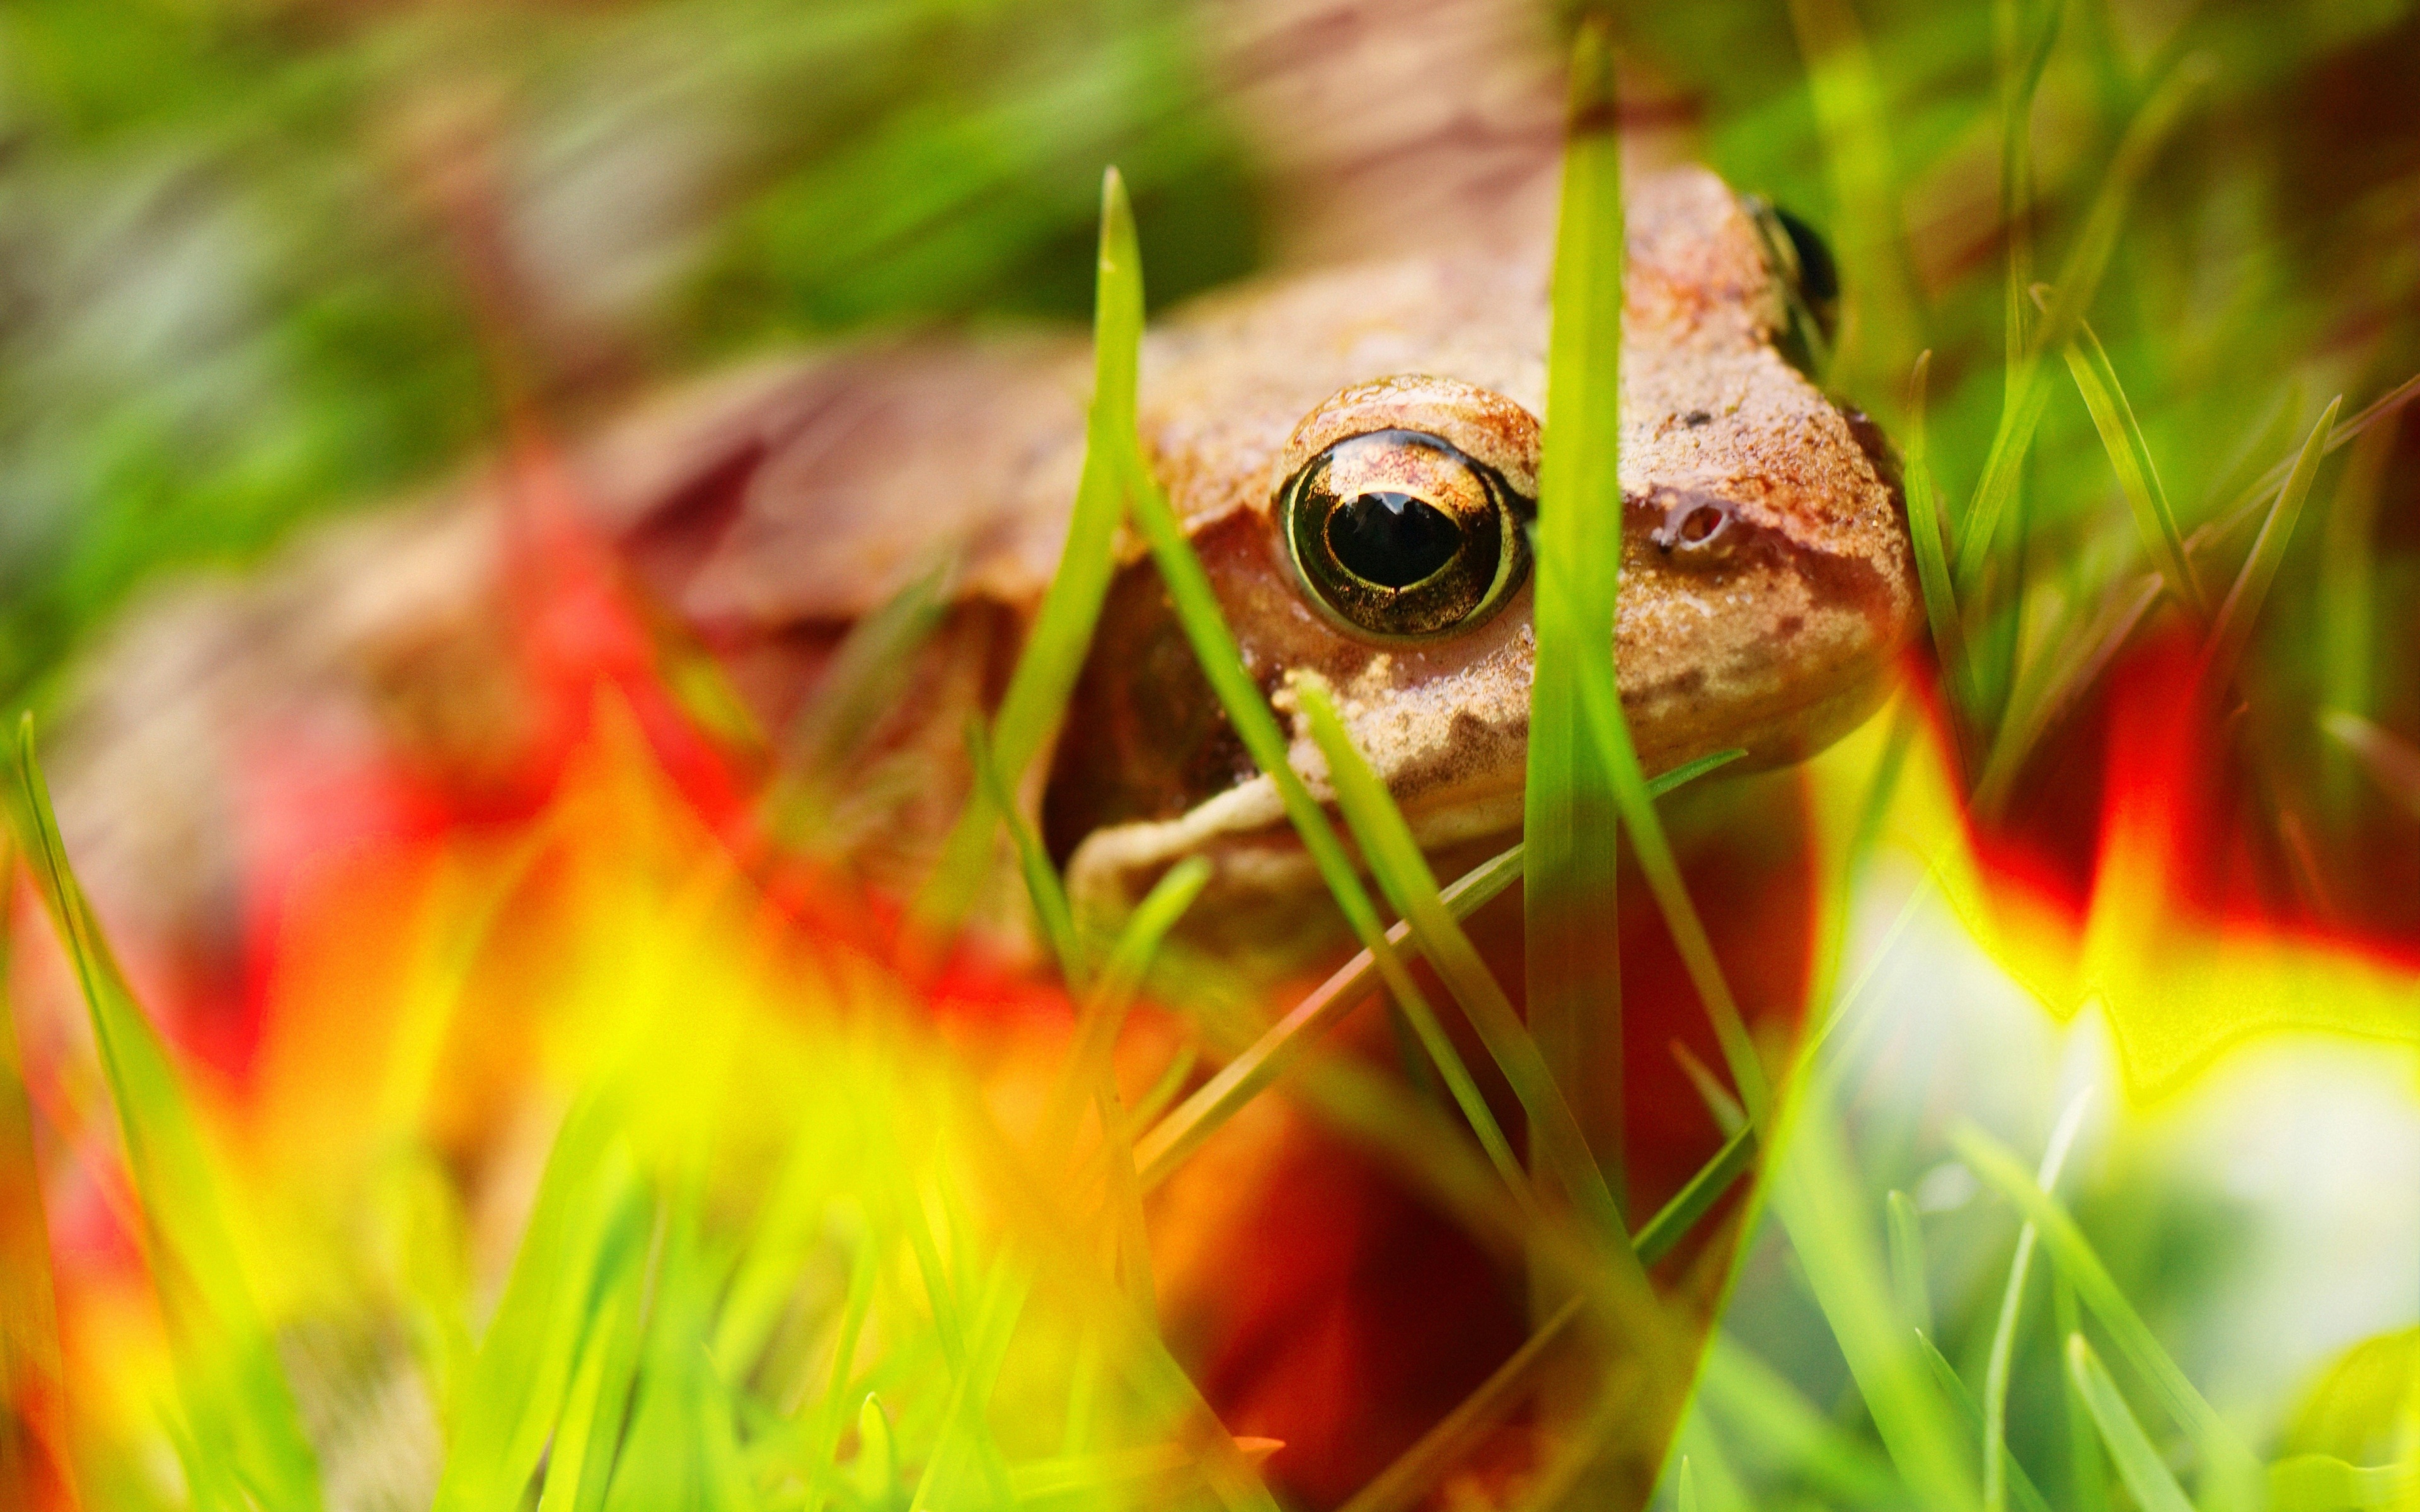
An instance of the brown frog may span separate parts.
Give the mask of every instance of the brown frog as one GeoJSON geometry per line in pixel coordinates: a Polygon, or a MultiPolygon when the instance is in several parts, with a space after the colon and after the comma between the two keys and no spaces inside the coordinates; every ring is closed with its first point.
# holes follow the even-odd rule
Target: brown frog
{"type": "MultiPolygon", "coordinates": [[[[1504,837],[1519,824],[1531,650],[1528,571],[1547,330],[1546,247],[1482,245],[1285,277],[1211,298],[1152,332],[1143,353],[1141,433],[1149,459],[1204,563],[1254,674],[1283,709],[1292,676],[1315,672],[1334,689],[1355,737],[1433,848],[1504,837]]],[[[571,473],[642,579],[720,655],[768,730],[793,725],[847,631],[954,550],[950,609],[873,744],[931,758],[868,833],[891,885],[911,887],[965,788],[957,733],[988,698],[1056,562],[1080,460],[1089,357],[1078,340],[1032,337],[863,350],[723,378],[629,421],[571,457],[571,473]]],[[[1627,498],[1619,628],[1621,691],[1651,771],[1735,746],[1764,765],[1795,760],[1839,735],[1874,703],[1916,599],[1888,449],[1862,418],[1835,405],[1790,361],[1816,337],[1828,271],[1804,232],[1693,166],[1637,177],[1629,193],[1621,475],[1627,498]]],[[[424,513],[313,543],[291,567],[131,632],[135,650],[92,680],[109,700],[61,749],[62,808],[104,895],[121,869],[135,908],[178,913],[162,878],[207,880],[228,800],[212,788],[289,713],[326,727],[331,703],[369,704],[367,722],[473,752],[495,733],[465,711],[511,709],[510,694],[474,685],[500,658],[429,655],[499,592],[490,483],[424,513]],[[141,855],[147,831],[110,827],[113,812],[177,836],[177,856],[141,855]],[[85,782],[98,791],[86,836],[75,834],[85,782]],[[195,740],[225,746],[225,762],[196,758],[195,740]]],[[[1317,887],[1266,776],[1254,771],[1201,678],[1140,543],[1128,541],[1037,808],[1076,893],[1111,909],[1182,855],[1212,856],[1219,877],[1205,914],[1268,915],[1317,887]]],[[[1325,764],[1298,734],[1292,759],[1320,791],[1325,764]]]]}

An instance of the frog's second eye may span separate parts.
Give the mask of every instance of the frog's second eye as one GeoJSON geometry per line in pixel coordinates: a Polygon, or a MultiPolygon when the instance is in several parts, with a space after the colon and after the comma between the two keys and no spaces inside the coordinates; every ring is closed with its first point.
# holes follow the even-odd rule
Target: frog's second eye
{"type": "Polygon", "coordinates": [[[1301,579],[1326,611],[1361,634],[1383,639],[1424,639],[1475,626],[1500,608],[1528,572],[1527,542],[1523,523],[1529,507],[1498,475],[1437,437],[1413,430],[1386,429],[1345,438],[1314,455],[1282,486],[1278,508],[1288,552],[1301,579]]]}

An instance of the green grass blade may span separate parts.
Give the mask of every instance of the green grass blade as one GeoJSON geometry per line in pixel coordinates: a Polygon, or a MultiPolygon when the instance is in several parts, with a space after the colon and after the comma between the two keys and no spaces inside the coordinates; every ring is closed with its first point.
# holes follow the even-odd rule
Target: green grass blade
{"type": "MultiPolygon", "coordinates": [[[[1122,177],[1112,167],[1104,174],[1094,308],[1094,393],[1088,414],[1086,451],[1063,556],[1027,637],[992,727],[991,745],[1006,787],[1013,792],[1059,721],[1078,674],[1114,571],[1114,547],[1129,485],[1120,456],[1134,446],[1140,343],[1144,322],[1142,277],[1131,208],[1122,177]]],[[[987,870],[1001,809],[978,790],[950,835],[933,879],[917,903],[922,926],[936,935],[946,934],[964,916],[987,870]]]]}
{"type": "Polygon", "coordinates": [[[1327,765],[1340,806],[1387,896],[1481,1038],[1528,1117],[1530,1133],[1570,1200],[1598,1230],[1627,1249],[1621,1212],[1582,1131],[1513,1005],[1442,901],[1437,884],[1407,823],[1352,740],[1325,688],[1305,677],[1294,688],[1327,765]]]}
{"type": "Polygon", "coordinates": [[[1524,894],[1527,1006],[1529,1023],[1565,1101],[1581,1121],[1617,1198],[1622,1195],[1620,960],[1615,918],[1618,863],[1613,839],[1618,810],[1610,769],[1588,739],[1579,713],[1583,685],[1615,686],[1614,633],[1623,498],[1620,479],[1620,375],[1625,236],[1610,29],[1600,16],[1583,23],[1574,44],[1550,317],[1546,404],[1535,540],[1537,560],[1563,563],[1560,574],[1533,579],[1534,658],[1524,808],[1528,873],[1524,894]]]}
{"type": "MultiPolygon", "coordinates": [[[[68,1468],[53,1459],[53,1450],[63,1446],[64,1377],[47,1219],[34,1142],[32,1106],[23,1074],[12,1007],[8,998],[9,939],[0,927],[0,1504],[32,1507],[67,1504],[68,1468]]],[[[14,850],[5,830],[0,830],[0,888],[14,889],[16,873],[14,850]]],[[[0,905],[0,923],[8,911],[0,905]]]]}
{"type": "Polygon", "coordinates": [[[2186,553],[2181,533],[2137,422],[2103,347],[2088,323],[2078,319],[2075,335],[2064,347],[2065,360],[2100,435],[2149,558],[2173,594],[2196,619],[2207,620],[2209,608],[2186,553]]]}
{"type": "Polygon", "coordinates": [[[887,1508],[894,1499],[898,1479],[897,1456],[890,1416],[876,1394],[869,1392],[861,1405],[857,1417],[859,1452],[852,1465],[851,1482],[861,1502],[870,1508],[887,1508]]]}
{"type": "Polygon", "coordinates": [[[1703,1215],[1714,1206],[1733,1183],[1753,1166],[1757,1148],[1753,1131],[1744,1126],[1729,1137],[1716,1154],[1633,1236],[1633,1243],[1642,1264],[1652,1265],[1671,1251],[1703,1215]]]}
{"type": "Polygon", "coordinates": [[[2413,817],[2420,818],[2420,748],[2350,713],[2332,709],[2319,715],[2319,723],[2326,733],[2350,752],[2380,788],[2413,817]]]}
{"type": "Polygon", "coordinates": [[[1851,1173],[1847,1149],[1821,1072],[1800,1079],[1789,1129],[1772,1159],[1771,1200],[1889,1456],[1920,1504],[1934,1508],[1972,1508],[1978,1504],[1977,1488],[1954,1427],[1954,1415],[1931,1380],[1917,1335],[1898,1318],[1872,1228],[1879,1227],[1851,1173]]]}
{"type": "Polygon", "coordinates": [[[850,629],[817,683],[813,700],[802,709],[788,733],[787,753],[807,781],[829,783],[861,747],[896,701],[900,679],[911,659],[946,619],[954,563],[943,561],[923,571],[850,629]]]}
{"type": "Polygon", "coordinates": [[[2218,610],[2205,648],[2200,671],[2204,687],[2215,692],[2229,681],[2250,638],[2256,619],[2275,577],[2324,454],[2324,447],[2343,401],[2340,395],[2331,402],[2304,442],[2227,596],[2218,610]]]}
{"type": "Polygon", "coordinates": [[[609,1301],[598,1314],[596,1328],[583,1347],[566,1400],[562,1419],[549,1448],[536,1512],[574,1512],[592,1446],[598,1444],[597,1426],[607,1373],[606,1364],[619,1319],[619,1297],[609,1301]]]}
{"type": "MultiPolygon", "coordinates": [[[[2006,1504],[2006,1419],[2015,1336],[2039,1232],[2029,1221],[2020,1230],[1988,1354],[1983,1414],[1984,1501],[1986,1512],[2001,1512],[2006,1504]]],[[[2054,1190],[2087,1105],[2081,1096],[2071,1103],[2052,1133],[2036,1180],[2044,1193],[2054,1190]]]]}
{"type": "MultiPolygon", "coordinates": [[[[2198,553],[2227,538],[2250,520],[2260,501],[2275,493],[2293,469],[2298,458],[2283,458],[2233,496],[2219,493],[2228,501],[2188,537],[2188,548],[2198,553]]],[[[2329,434],[2324,451],[2329,455],[2397,415],[2403,407],[2420,398],[2420,375],[2414,375],[2373,402],[2350,420],[2337,424],[2329,434]]]]}
{"type": "Polygon", "coordinates": [[[1675,1040],[1669,1046],[1671,1053],[1716,1126],[1727,1137],[1746,1127],[1748,1122],[1745,1111],[1714,1073],[1684,1042],[1675,1040]]]}
{"type": "Polygon", "coordinates": [[[1125,923],[1102,970],[1086,995],[1052,1110],[1045,1124],[1044,1151],[1054,1161],[1066,1149],[1082,1099],[1108,1086],[1108,1067],[1116,1040],[1158,946],[1210,880],[1214,870],[1205,857],[1189,856],[1164,873],[1125,923]]]}
{"type": "Polygon", "coordinates": [[[2143,1512],[2193,1512],[2192,1504],[2125,1402],[2114,1382],[2080,1334],[2069,1336],[2066,1352],[2068,1372],[2095,1421],[2123,1482],[2143,1512]]]}
{"type": "Polygon", "coordinates": [[[1926,1253],[1918,1215],[1912,1201],[1904,1192],[1894,1189],[1885,1194],[1885,1213],[1889,1272],[1894,1298],[1903,1321],[1912,1329],[1929,1338],[1932,1330],[1932,1311],[1928,1284],[1926,1253]]]}
{"type": "MultiPolygon", "coordinates": [[[[852,1256],[850,1278],[825,1389],[817,1402],[805,1449],[807,1464],[818,1466],[831,1464],[846,1423],[846,1390],[855,1367],[857,1350],[870,1310],[877,1273],[873,1245],[870,1242],[859,1243],[852,1256]]],[[[802,1512],[821,1512],[823,1490],[820,1482],[811,1486],[802,1512]]]]}
{"type": "Polygon", "coordinates": [[[2048,307],[2009,387],[1999,424],[1961,536],[1956,581],[1969,591],[1977,583],[2047,400],[2049,388],[2040,372],[2040,353],[2063,347],[2097,293],[2135,192],[2195,95],[2214,71],[2210,59],[2197,54],[2172,69],[2137,111],[2112,161],[2061,270],[2048,307]]]}
{"type": "MultiPolygon", "coordinates": [[[[1137,1162],[1146,1191],[1166,1179],[1199,1145],[1380,985],[1374,955],[1366,949],[1344,964],[1137,1142],[1137,1162]]],[[[1444,889],[1443,902],[1456,918],[1466,918],[1522,877],[1527,847],[1517,844],[1476,867],[1444,889]]],[[[1658,797],[1738,758],[1743,752],[1730,750],[1699,758],[1651,782],[1652,793],[1658,797]]],[[[1388,931],[1388,941],[1399,944],[1409,937],[1409,926],[1400,922],[1388,931]]]]}
{"type": "Polygon", "coordinates": [[[1690,1458],[1684,1455],[1681,1459],[1677,1479],[1675,1494],[1678,1512],[1699,1512],[1699,1502],[1690,1458]]]}
{"type": "Polygon", "coordinates": [[[2047,1196],[2005,1148],[1977,1128],[1962,1125],[1951,1132],[1953,1149],[1978,1176],[2013,1203],[2039,1230],[2060,1270],[2132,1365],[2152,1384],[2169,1412],[2195,1443],[2211,1473],[2237,1485],[2252,1484],[2258,1468],[2250,1454],[2159,1344],[2066,1211],[2047,1196]]]}
{"type": "MultiPolygon", "coordinates": [[[[2061,1370],[2062,1433],[2068,1449],[2068,1495],[2073,1512],[2108,1512],[2107,1478],[2096,1430],[2089,1422],[2089,1412],[2071,1376],[2061,1370]]],[[[2071,1279],[2055,1267],[2052,1273],[2053,1315],[2057,1338],[2071,1337],[2081,1331],[2081,1311],[2071,1279]]]]}
{"type": "Polygon", "coordinates": [[[1889,1462],[1879,1456],[1862,1437],[1849,1434],[1804,1396],[1795,1382],[1719,1328],[1709,1342],[1701,1381],[1702,1397],[1716,1413],[1779,1463],[1788,1466],[1833,1498],[1854,1505],[1897,1505],[1906,1503],[1905,1489],[1889,1462]]]}
{"type": "Polygon", "coordinates": [[[20,719],[9,817],[85,999],[142,1215],[146,1256],[169,1325],[185,1429],[193,1446],[187,1468],[209,1482],[193,1488],[197,1504],[218,1498],[249,1498],[277,1508],[310,1509],[321,1504],[318,1466],[265,1322],[256,1308],[235,1246],[224,1180],[166,1047],[137,1005],[71,871],[36,755],[30,714],[20,719]]]}
{"type": "Polygon", "coordinates": [[[1905,249],[1898,175],[1890,147],[1892,129],[1882,79],[1855,13],[1846,0],[1790,0],[1788,10],[1806,64],[1823,159],[1837,211],[1835,224],[1842,279],[1842,325],[1825,382],[1855,393],[1900,370],[1920,345],[1920,318],[1905,249]]]}
{"type": "MultiPolygon", "coordinates": [[[[1136,1159],[1145,1190],[1164,1180],[1212,1133],[1310,1050],[1326,1031],[1382,986],[1374,954],[1366,949],[1339,968],[1138,1142],[1136,1159]]],[[[1516,844],[1478,867],[1445,891],[1446,903],[1460,918],[1498,895],[1522,876],[1524,847],[1516,844]]],[[[1389,941],[1398,944],[1409,939],[1409,925],[1399,922],[1388,931],[1389,941]]]]}
{"type": "Polygon", "coordinates": [[[1347,1502],[1342,1512],[1402,1512],[1421,1503],[1459,1458],[1537,1385],[1555,1358],[1558,1348],[1580,1318],[1585,1299],[1576,1297],[1564,1304],[1524,1344],[1471,1393],[1347,1502]]]}
{"type": "MultiPolygon", "coordinates": [[[[1943,1396],[1958,1410],[1962,1422],[1978,1442],[1985,1440],[1983,1413],[1954,1367],[1926,1335],[1918,1335],[1926,1363],[1943,1396]]],[[[2012,1496],[2023,1512],[2049,1512],[2048,1504],[2021,1464],[2001,1444],[1998,1454],[2009,1494],[2012,1496]]]]}
{"type": "Polygon", "coordinates": [[[1970,697],[1969,656],[1947,550],[1945,527],[1929,462],[1926,417],[1931,351],[1920,354],[1910,378],[1904,489],[1909,525],[1926,616],[1946,683],[1956,702],[1965,706],[1970,697]]]}
{"type": "Polygon", "coordinates": [[[432,1505],[436,1512],[466,1512],[521,1502],[560,1419],[583,1342],[591,1332],[592,1302],[601,1281],[643,1257],[653,1214],[627,1149],[610,1131],[611,1114],[592,1102],[573,1110],[557,1135],[502,1295],[466,1378],[447,1407],[447,1458],[432,1505]]]}
{"type": "Polygon", "coordinates": [[[1039,838],[1017,810],[1013,793],[978,720],[969,722],[966,740],[979,792],[987,794],[997,816],[1005,821],[1039,927],[1071,993],[1083,994],[1090,977],[1064,887],[1039,838]]]}
{"type": "Polygon", "coordinates": [[[2051,0],[2029,46],[2023,35],[2021,0],[1993,0],[1995,55],[2002,106],[2000,224],[2008,241],[2008,271],[2004,291],[2004,347],[2008,390],[2013,390],[2016,373],[2029,346],[2030,291],[2034,279],[2032,253],[2033,187],[2031,147],[2034,102],[2064,16],[2065,0],[2051,0]]]}
{"type": "Polygon", "coordinates": [[[2397,1507],[2420,1495],[2420,1464],[2402,1463],[2380,1467],[2358,1467],[2335,1457],[2308,1453],[2281,1459],[2269,1467],[2270,1512],[2346,1512],[2350,1509],[2397,1507]]]}
{"type": "MultiPolygon", "coordinates": [[[[1713,1026],[1752,1125],[1764,1128],[1770,1116],[1770,1091],[1762,1065],[1683,878],[1655,809],[1614,689],[1591,680],[1579,686],[1583,715],[1613,775],[1615,797],[1648,884],[1713,1026]]],[[[1552,560],[1541,556],[1540,577],[1551,579],[1560,572],[1552,560]]]]}
{"type": "MultiPolygon", "coordinates": [[[[2337,485],[2324,522],[2315,608],[2318,623],[2311,648],[2320,706],[2360,718],[2372,711],[2377,675],[2378,590],[2374,539],[2386,469],[2397,440],[2394,429],[2380,427],[2357,442],[2337,485]]],[[[2349,796],[2346,767],[2340,759],[2329,761],[2325,775],[2335,813],[2344,813],[2349,796]]]]}
{"type": "Polygon", "coordinates": [[[2163,579],[2148,574],[2136,582],[2118,584],[2107,595],[2095,616],[2063,642],[2057,652],[2039,656],[2014,688],[1975,788],[1974,807],[1980,815],[1996,815],[2039,741],[2097,680],[2138,628],[2160,596],[2163,579]]]}

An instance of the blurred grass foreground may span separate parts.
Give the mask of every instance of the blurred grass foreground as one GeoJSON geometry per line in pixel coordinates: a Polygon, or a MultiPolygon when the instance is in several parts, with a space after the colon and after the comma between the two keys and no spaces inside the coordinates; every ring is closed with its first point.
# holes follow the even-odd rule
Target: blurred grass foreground
{"type": "Polygon", "coordinates": [[[528,4],[12,0],[1,13],[0,702],[63,717],[56,806],[25,721],[7,774],[12,884],[0,1097],[0,1503],[35,1508],[1709,1507],[2319,1509],[2420,1505],[2420,433],[2404,416],[2420,351],[2420,11],[2405,4],[2012,0],[1959,9],[1877,0],[1557,11],[1469,4],[528,4]],[[1134,434],[1142,301],[1384,251],[1544,166],[1560,199],[1528,845],[1441,880],[1313,685],[1291,705],[1335,777],[1332,807],[1304,790],[1134,434]],[[1614,531],[1621,150],[1631,152],[1692,155],[1829,230],[1842,307],[1821,377],[1897,440],[1927,617],[1886,712],[1801,770],[1773,778],[1639,771],[1600,633],[1620,586],[1575,545],[1614,531]],[[1094,390],[1075,528],[1032,635],[986,664],[959,789],[856,802],[833,779],[904,672],[956,646],[913,589],[850,626],[788,739],[621,560],[568,458],[594,429],[681,382],[792,349],[930,328],[1073,330],[1092,316],[1094,390]],[[1182,863],[1112,928],[1077,918],[1017,799],[1065,700],[1122,528],[1148,548],[1242,748],[1274,778],[1359,955],[1274,989],[1184,936],[1206,872],[1182,863]],[[182,830],[106,753],[187,667],[253,655],[241,637],[175,656],[179,595],[259,594],[240,624],[319,626],[458,560],[396,501],[460,498],[465,470],[507,480],[501,618],[406,636],[410,656],[509,669],[502,697],[231,736],[225,811],[182,830]],[[912,801],[963,814],[941,884],[910,900],[838,855],[912,801]],[[1584,1087],[1568,1046],[1587,1015],[1628,1048],[1619,1088],[1584,1087]],[[999,903],[1033,949],[956,949],[934,926],[999,903]],[[1338,70],[1411,105],[1319,114],[1338,70]],[[1575,812],[1619,819],[1625,850],[1571,842],[1575,812]]]}

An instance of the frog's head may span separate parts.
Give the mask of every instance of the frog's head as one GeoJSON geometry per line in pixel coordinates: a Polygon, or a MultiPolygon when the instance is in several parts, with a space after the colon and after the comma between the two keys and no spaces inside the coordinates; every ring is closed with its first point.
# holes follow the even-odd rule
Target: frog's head
{"type": "MultiPolygon", "coordinates": [[[[1298,678],[1319,677],[1426,846],[1509,838],[1520,823],[1533,649],[1528,526],[1536,508],[1547,290],[1538,258],[1355,269],[1196,317],[1150,352],[1144,439],[1255,676],[1283,714],[1298,678]]],[[[1792,362],[1817,334],[1807,241],[1706,174],[1692,170],[1645,180],[1631,195],[1622,384],[1622,532],[1618,644],[1621,698],[1650,773],[1733,747],[1762,766],[1796,761],[1834,740],[1871,710],[1916,608],[1907,531],[1885,446],[1868,423],[1832,403],[1792,362]]],[[[1315,885],[1268,779],[1255,769],[1200,675],[1150,561],[1132,552],[1114,582],[1045,799],[1045,828],[1079,896],[1125,899],[1182,855],[1210,855],[1224,892],[1284,899],[1315,885]]],[[[1297,720],[1290,760],[1323,795],[1326,765],[1297,720]]]]}

